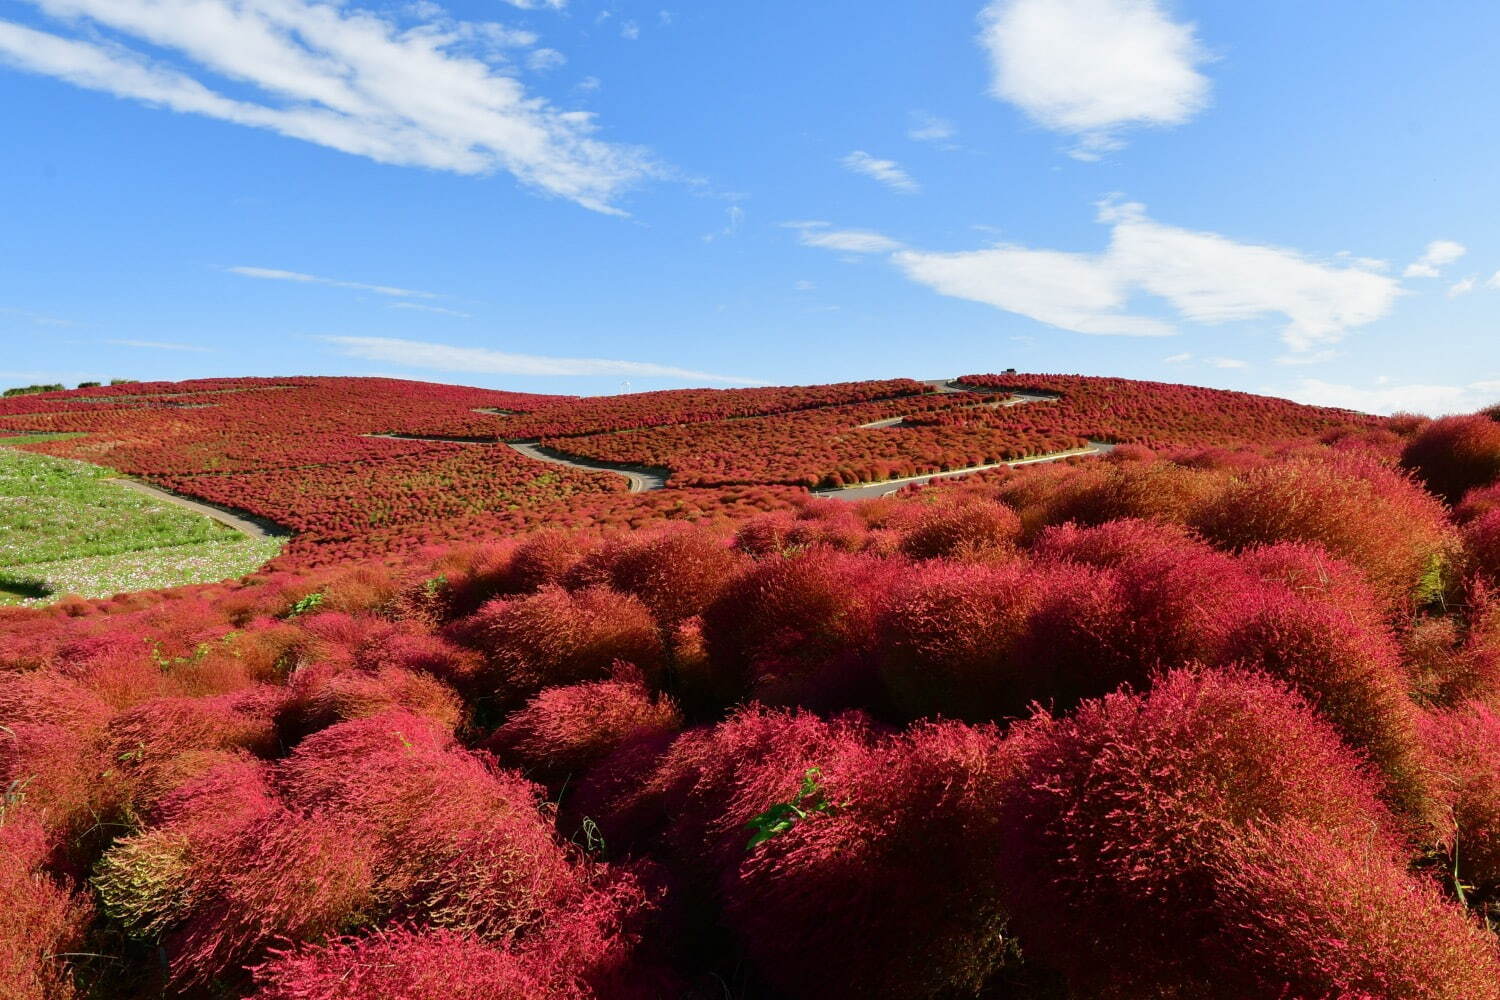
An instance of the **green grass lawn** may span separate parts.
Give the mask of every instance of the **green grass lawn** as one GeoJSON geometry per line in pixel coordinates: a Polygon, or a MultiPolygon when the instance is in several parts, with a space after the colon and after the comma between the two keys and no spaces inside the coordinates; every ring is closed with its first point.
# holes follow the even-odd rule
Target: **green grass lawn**
{"type": "Polygon", "coordinates": [[[279,541],[251,539],[204,516],[140,494],[109,480],[111,470],[79,462],[0,448],[0,603],[37,602],[72,592],[87,597],[107,596],[122,591],[164,587],[236,577],[254,570],[276,553],[279,541]]]}

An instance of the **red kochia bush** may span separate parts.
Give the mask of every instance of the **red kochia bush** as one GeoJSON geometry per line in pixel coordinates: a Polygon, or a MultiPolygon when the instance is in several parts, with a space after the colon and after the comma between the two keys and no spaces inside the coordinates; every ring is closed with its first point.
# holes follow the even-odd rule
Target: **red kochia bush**
{"type": "MultiPolygon", "coordinates": [[[[819,761],[819,792],[831,806],[796,822],[791,829],[742,854],[726,886],[726,919],[762,977],[788,997],[916,998],[973,994],[1001,964],[1007,946],[1000,895],[996,802],[1012,779],[1012,759],[995,728],[948,723],[917,727],[908,734],[872,746],[846,740],[835,743],[819,761]]],[[[786,800],[796,788],[792,782],[760,805],[786,800]]]]}
{"type": "Polygon", "coordinates": [[[363,830],[320,816],[305,816],[286,810],[276,810],[221,839],[215,838],[211,850],[193,853],[190,879],[192,905],[183,927],[167,936],[173,978],[186,982],[207,982],[225,973],[276,940],[316,940],[337,931],[373,902],[372,852],[363,830]]]}
{"type": "Polygon", "coordinates": [[[1024,765],[1010,793],[1000,798],[998,873],[1015,932],[1028,950],[1067,972],[1078,995],[1255,997],[1260,971],[1236,952],[1230,924],[1237,916],[1217,908],[1214,864],[1251,829],[1268,821],[1299,820],[1335,844],[1396,843],[1374,784],[1331,730],[1300,699],[1274,681],[1246,673],[1177,671],[1163,676],[1146,696],[1121,693],[1086,702],[1069,719],[1042,718],[1016,726],[1010,738],[1024,765]]]}
{"type": "Polygon", "coordinates": [[[1385,602],[1396,608],[1431,598],[1442,584],[1441,572],[1451,559],[1455,541],[1441,504],[1397,471],[1360,456],[1340,455],[1318,461],[1303,459],[1268,464],[1244,475],[1201,515],[1198,525],[1213,542],[1236,549],[1283,541],[1313,542],[1322,545],[1330,554],[1362,570],[1385,602]]]}
{"type": "Polygon", "coordinates": [[[539,809],[541,788],[512,772],[496,771],[484,758],[456,748],[450,736],[425,719],[405,712],[394,711],[336,725],[306,738],[279,769],[279,784],[292,807],[321,814],[359,831],[360,845],[373,853],[373,895],[380,912],[398,918],[416,918],[502,940],[536,927],[582,892],[581,876],[569,865],[539,809]]]}
{"type": "Polygon", "coordinates": [[[922,511],[920,520],[902,537],[900,550],[913,559],[947,558],[973,560],[1006,558],[1014,555],[1015,544],[1021,533],[1021,520],[1011,508],[994,500],[971,499],[950,503],[937,503],[922,511]]]}
{"type": "Polygon", "coordinates": [[[937,715],[974,721],[993,720],[1023,709],[1030,698],[1039,696],[1018,675],[1016,645],[1029,628],[1031,616],[1043,597],[1042,577],[1020,562],[999,566],[957,565],[935,562],[913,568],[892,590],[880,624],[880,675],[892,706],[906,719],[937,715]]]}
{"type": "Polygon", "coordinates": [[[1500,717],[1488,706],[1474,701],[1451,710],[1423,718],[1424,740],[1439,761],[1439,790],[1452,815],[1458,871],[1464,881],[1488,891],[1500,888],[1500,772],[1495,765],[1500,756],[1500,717]]]}
{"type": "Polygon", "coordinates": [[[727,585],[703,613],[703,632],[712,665],[726,702],[748,695],[767,703],[833,708],[868,704],[875,685],[869,647],[884,594],[903,572],[901,564],[888,560],[817,548],[792,556],[767,558],[747,569],[727,585]]]}
{"type": "Polygon", "coordinates": [[[548,686],[604,679],[616,659],[637,665],[654,687],[660,680],[665,655],[653,615],[639,599],[604,587],[592,587],[572,593],[550,584],[529,597],[491,601],[462,625],[487,658],[487,677],[503,703],[518,703],[548,686]]]}
{"type": "Polygon", "coordinates": [[[1410,439],[1401,455],[1401,464],[1414,472],[1431,491],[1451,504],[1457,504],[1468,490],[1493,483],[1500,475],[1500,424],[1486,414],[1445,417],[1432,421],[1410,439]]]}
{"type": "Polygon", "coordinates": [[[293,675],[289,684],[290,696],[283,717],[292,734],[297,737],[342,721],[364,717],[399,708],[418,714],[451,731],[457,728],[464,716],[464,707],[456,692],[437,677],[395,667],[384,667],[372,672],[339,667],[336,663],[305,665],[293,675]]]}
{"type": "Polygon", "coordinates": [[[666,628],[701,612],[734,571],[739,561],[723,539],[701,528],[677,527],[657,535],[625,536],[614,544],[602,547],[575,567],[572,574],[587,583],[604,584],[640,599],[666,628]]]}
{"type": "Polygon", "coordinates": [[[13,807],[0,818],[0,995],[10,1000],[68,1000],[76,995],[65,956],[82,951],[84,938],[94,913],[86,900],[65,888],[40,869],[50,850],[50,838],[43,826],[23,810],[13,807]]]}
{"type": "Polygon", "coordinates": [[[1494,935],[1442,896],[1434,884],[1409,873],[1402,862],[1376,843],[1335,844],[1305,821],[1285,820],[1257,829],[1230,845],[1214,865],[1219,895],[1218,908],[1224,911],[1233,949],[1254,978],[1241,993],[1213,995],[1380,998],[1384,1000],[1492,1000],[1500,996],[1500,963],[1494,935]]]}
{"type": "Polygon", "coordinates": [[[492,736],[488,745],[504,762],[514,764],[540,780],[554,782],[586,770],[616,748],[630,741],[659,738],[680,731],[683,719],[675,703],[667,696],[653,696],[635,669],[617,669],[612,680],[548,688],[533,698],[522,710],[512,714],[492,736]]]}
{"type": "Polygon", "coordinates": [[[1230,658],[1266,671],[1299,691],[1350,745],[1364,752],[1386,777],[1388,799],[1414,820],[1436,824],[1429,762],[1418,738],[1418,709],[1406,693],[1406,680],[1394,641],[1383,628],[1353,619],[1337,607],[1306,601],[1290,593],[1270,598],[1237,629],[1230,641],[1230,658]]]}
{"type": "Polygon", "coordinates": [[[1461,528],[1466,559],[1465,567],[1470,573],[1492,582],[1500,581],[1500,508],[1486,512],[1468,521],[1461,528]]]}
{"type": "Polygon", "coordinates": [[[575,982],[551,983],[545,964],[532,957],[451,930],[399,927],[364,938],[337,939],[327,944],[279,954],[254,970],[260,988],[251,1000],[586,1000],[588,994],[575,982]]]}

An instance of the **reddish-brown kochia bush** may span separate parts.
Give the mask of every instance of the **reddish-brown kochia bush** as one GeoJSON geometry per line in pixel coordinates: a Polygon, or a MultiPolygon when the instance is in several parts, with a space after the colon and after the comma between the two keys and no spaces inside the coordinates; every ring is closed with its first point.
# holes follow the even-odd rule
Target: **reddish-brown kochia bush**
{"type": "MultiPolygon", "coordinates": [[[[916,727],[908,734],[871,745],[848,740],[834,742],[818,761],[818,793],[829,808],[810,812],[787,831],[743,852],[726,876],[725,918],[763,978],[788,997],[915,998],[972,994],[1002,963],[1007,948],[1001,894],[996,802],[1014,778],[1012,758],[995,728],[948,723],[916,727]]],[[[786,800],[797,790],[794,779],[760,804],[786,800]]]]}
{"type": "Polygon", "coordinates": [[[1466,522],[1461,528],[1465,555],[1465,567],[1469,573],[1493,583],[1500,582],[1500,508],[1481,514],[1466,522]]]}
{"type": "Polygon", "coordinates": [[[678,526],[659,533],[645,533],[639,538],[629,534],[613,539],[582,560],[569,574],[569,586],[607,585],[620,592],[638,597],[651,611],[664,628],[670,628],[682,620],[699,614],[741,563],[724,538],[701,527],[678,526]]]}
{"type": "Polygon", "coordinates": [[[653,740],[681,730],[682,716],[672,698],[652,694],[634,668],[617,668],[611,680],[547,688],[510,716],[492,736],[487,744],[505,763],[518,767],[536,779],[553,783],[583,772],[620,746],[636,740],[653,740]]]}
{"type": "Polygon", "coordinates": [[[1384,629],[1352,618],[1337,607],[1308,601],[1289,593],[1269,598],[1231,635],[1228,658],[1262,670],[1294,688],[1331,723],[1349,745],[1365,753],[1386,779],[1386,798],[1417,825],[1441,831],[1432,782],[1431,763],[1423,748],[1418,734],[1419,710],[1407,693],[1407,681],[1394,640],[1384,629]]]}
{"type": "Polygon", "coordinates": [[[229,973],[276,940],[311,941],[333,934],[369,908],[374,900],[374,854],[363,830],[323,816],[307,816],[279,809],[250,822],[224,838],[213,837],[211,849],[192,852],[188,880],[191,903],[183,925],[166,937],[173,978],[186,983],[204,983],[229,973]]]}
{"type": "Polygon", "coordinates": [[[542,789],[514,772],[499,771],[481,756],[458,749],[450,735],[422,717],[393,710],[377,716],[341,723],[307,737],[278,769],[277,782],[292,807],[327,817],[360,831],[361,846],[372,853],[373,900],[379,912],[390,917],[420,919],[502,940],[530,930],[582,892],[582,877],[569,863],[539,809],[542,789]]]}
{"type": "Polygon", "coordinates": [[[1075,993],[1092,996],[1264,996],[1248,988],[1263,982],[1265,959],[1248,960],[1235,949],[1234,922],[1240,915],[1218,905],[1216,864],[1254,828],[1269,822],[1300,821],[1334,845],[1381,844],[1394,853],[1396,839],[1374,783],[1326,723],[1292,692],[1266,677],[1237,672],[1177,671],[1160,678],[1147,695],[1120,693],[1084,703],[1072,717],[1019,723],[1007,742],[1023,762],[1010,790],[999,799],[998,879],[1015,933],[1027,951],[1066,971],[1075,993]]]}
{"type": "Polygon", "coordinates": [[[999,566],[954,565],[939,561],[913,568],[893,589],[880,620],[880,676],[892,705],[903,718],[940,716],[978,721],[996,719],[1022,711],[1029,700],[1039,696],[1018,672],[1016,646],[1030,626],[1031,616],[1043,598],[1043,579],[1022,562],[999,566]]]}
{"type": "Polygon", "coordinates": [[[1012,557],[1021,531],[1021,519],[1007,506],[996,501],[969,499],[951,503],[935,503],[921,512],[920,519],[902,537],[899,550],[913,559],[947,558],[969,560],[992,560],[1012,557]]]}
{"type": "Polygon", "coordinates": [[[654,687],[660,683],[665,654],[656,623],[647,607],[638,598],[598,586],[572,592],[549,584],[531,596],[491,601],[462,625],[486,658],[486,679],[503,704],[518,704],[546,687],[604,679],[617,659],[636,665],[654,687]]]}
{"type": "Polygon", "coordinates": [[[290,679],[288,700],[281,714],[282,731],[294,742],[303,735],[342,721],[375,715],[394,709],[402,709],[424,717],[451,732],[463,721],[465,711],[462,701],[452,688],[434,676],[396,667],[382,667],[372,672],[351,668],[341,668],[335,663],[303,665],[290,679]]]}
{"type": "Polygon", "coordinates": [[[703,613],[703,633],[716,682],[726,702],[750,696],[768,704],[840,708],[869,704],[877,686],[870,647],[884,594],[906,570],[896,561],[815,548],[792,556],[766,558],[732,579],[703,613]]]}
{"type": "Polygon", "coordinates": [[[1230,844],[1214,864],[1220,909],[1246,979],[1215,997],[1378,997],[1384,1000],[1492,1000],[1500,996],[1500,962],[1493,934],[1442,895],[1433,883],[1409,873],[1403,861],[1376,842],[1335,843],[1308,822],[1290,819],[1257,828],[1230,844]]]}
{"type": "Polygon", "coordinates": [[[1451,504],[1457,504],[1471,488],[1491,485],[1500,475],[1500,425],[1488,414],[1479,414],[1446,417],[1432,421],[1412,437],[1401,454],[1401,464],[1412,471],[1431,491],[1451,504]]]}
{"type": "Polygon", "coordinates": [[[1453,558],[1456,540],[1440,503],[1400,473],[1371,460],[1345,455],[1318,461],[1303,459],[1272,463],[1249,472],[1229,487],[1217,502],[1204,511],[1197,525],[1214,543],[1237,549],[1284,541],[1319,543],[1332,555],[1362,570],[1385,602],[1398,609],[1430,599],[1442,589],[1444,571],[1453,558]]]}
{"type": "Polygon", "coordinates": [[[588,1000],[589,994],[576,980],[553,981],[548,968],[537,958],[454,931],[400,926],[362,938],[339,938],[328,943],[280,953],[254,970],[259,989],[252,1000],[588,1000]]]}
{"type": "Polygon", "coordinates": [[[0,995],[10,1000],[70,1000],[77,995],[70,973],[70,957],[83,951],[86,934],[95,914],[87,901],[41,870],[51,850],[51,838],[41,823],[23,809],[12,806],[0,815],[0,995]]]}
{"type": "Polygon", "coordinates": [[[1425,741],[1438,761],[1437,787],[1452,815],[1452,849],[1461,879],[1489,893],[1500,887],[1500,773],[1494,764],[1500,753],[1500,717],[1487,705],[1473,701],[1450,710],[1424,717],[1422,729],[1425,741]]]}

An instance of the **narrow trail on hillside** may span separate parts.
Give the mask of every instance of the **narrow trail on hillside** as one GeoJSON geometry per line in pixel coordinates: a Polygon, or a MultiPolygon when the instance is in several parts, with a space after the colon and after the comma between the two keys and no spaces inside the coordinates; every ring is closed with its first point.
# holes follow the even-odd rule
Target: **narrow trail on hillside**
{"type": "Polygon", "coordinates": [[[253,538],[288,538],[294,533],[291,529],[270,520],[239,509],[223,507],[181,495],[142,481],[120,477],[111,477],[108,481],[159,500],[196,512],[253,538]]]}
{"type": "Polygon", "coordinates": [[[505,442],[513,449],[524,456],[540,461],[584,470],[612,472],[626,477],[629,484],[629,492],[638,493],[665,488],[672,470],[660,468],[603,462],[580,458],[540,446],[537,442],[505,442]]]}
{"type": "Polygon", "coordinates": [[[920,485],[936,480],[957,477],[972,473],[1003,467],[1011,467],[1060,461],[1070,458],[1105,454],[1115,449],[1115,444],[1099,441],[1090,441],[1088,447],[1012,461],[986,464],[918,476],[908,477],[833,489],[812,491],[815,496],[848,501],[864,500],[886,495],[909,485],[920,485]]]}

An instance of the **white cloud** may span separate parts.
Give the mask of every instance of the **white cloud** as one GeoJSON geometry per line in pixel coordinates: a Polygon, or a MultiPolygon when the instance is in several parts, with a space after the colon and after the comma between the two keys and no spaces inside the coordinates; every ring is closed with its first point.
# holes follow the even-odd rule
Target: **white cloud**
{"type": "Polygon", "coordinates": [[[1477,381],[1463,385],[1397,384],[1387,377],[1376,380],[1374,388],[1332,383],[1312,378],[1301,379],[1290,389],[1282,390],[1287,397],[1309,404],[1344,407],[1373,413],[1387,414],[1400,411],[1423,413],[1435,416],[1456,413],[1468,413],[1500,401],[1500,381],[1477,381]]]}
{"type": "Polygon", "coordinates": [[[1184,352],[1168,356],[1162,360],[1166,363],[1173,364],[1185,363],[1193,359],[1192,353],[1184,352]]]}
{"type": "Polygon", "coordinates": [[[389,304],[390,308],[414,310],[466,319],[472,318],[472,314],[448,308],[402,301],[389,304]]]}
{"type": "Polygon", "coordinates": [[[985,250],[953,253],[899,252],[891,258],[909,279],[925,285],[944,295],[976,301],[1035,319],[1047,324],[1082,333],[1151,336],[1171,335],[1172,327],[1157,320],[1123,313],[1128,285],[1104,259],[1088,255],[1002,246],[985,250]]]}
{"type": "Polygon", "coordinates": [[[1031,249],[1014,245],[954,253],[904,252],[891,257],[906,276],[943,294],[984,303],[1066,329],[1089,334],[1165,335],[1174,331],[1165,321],[1124,312],[1132,292],[1143,291],[1162,298],[1187,321],[1209,324],[1282,316],[1282,339],[1294,352],[1307,352],[1339,341],[1347,331],[1387,315],[1401,291],[1395,279],[1355,266],[1336,266],[1311,260],[1289,249],[1239,243],[1217,234],[1168,226],[1149,219],[1141,205],[1105,202],[1098,219],[1111,226],[1111,241],[1104,253],[1093,254],[1031,249]]]}
{"type": "Polygon", "coordinates": [[[627,186],[660,173],[641,149],[599,141],[591,114],[559,110],[525,90],[496,49],[535,41],[535,36],[496,25],[437,20],[406,28],[370,11],[305,0],[31,0],[46,13],[74,27],[78,37],[63,37],[0,20],[0,64],[65,80],[73,84],[177,111],[263,129],[385,163],[480,175],[505,170],[525,184],[595,210],[618,213],[611,203],[627,186]],[[139,48],[99,40],[101,27],[129,37],[139,48]],[[218,87],[232,88],[246,95],[232,98],[218,87]],[[168,56],[184,58],[181,67],[168,63],[168,56]]]}
{"type": "Polygon", "coordinates": [[[103,342],[107,344],[132,348],[194,352],[208,352],[212,349],[204,346],[179,343],[129,339],[110,339],[103,342]]]}
{"type": "Polygon", "coordinates": [[[233,266],[225,269],[230,273],[251,278],[316,284],[367,291],[382,295],[395,297],[431,299],[441,297],[433,293],[396,287],[341,280],[284,270],[245,266],[233,266]]]}
{"type": "Polygon", "coordinates": [[[1347,329],[1371,323],[1389,312],[1400,292],[1398,283],[1389,277],[1354,266],[1333,266],[1313,261],[1290,249],[1238,243],[1220,235],[1168,226],[1149,219],[1141,205],[1108,203],[1101,207],[1100,220],[1114,225],[1108,258],[1124,277],[1146,290],[1167,300],[1188,320],[1210,324],[1281,314],[1288,320],[1282,339],[1296,352],[1338,341],[1347,329]]]}
{"type": "Polygon", "coordinates": [[[806,280],[797,280],[793,286],[794,290],[803,292],[815,290],[816,286],[813,282],[806,280]]]}
{"type": "Polygon", "coordinates": [[[63,327],[69,327],[77,325],[73,321],[8,307],[0,307],[0,316],[14,316],[40,326],[63,327]]]}
{"type": "Polygon", "coordinates": [[[981,41],[990,54],[993,71],[991,96],[1014,104],[1043,127],[1079,136],[1081,157],[1090,158],[1120,145],[1119,132],[1131,126],[1173,126],[1187,121],[1209,104],[1210,83],[1196,68],[1208,59],[1192,25],[1173,21],[1158,0],[994,0],[981,12],[981,41]]]}
{"type": "Polygon", "coordinates": [[[1477,277],[1471,276],[1463,279],[1449,286],[1447,293],[1448,298],[1455,298],[1471,292],[1475,289],[1477,282],[1477,277]]]}
{"type": "Polygon", "coordinates": [[[912,112],[911,123],[906,136],[913,141],[942,143],[956,135],[956,127],[950,121],[922,112],[912,112]]]}
{"type": "Polygon", "coordinates": [[[1429,243],[1423,254],[1404,270],[1404,277],[1426,277],[1435,278],[1439,276],[1441,268],[1461,258],[1468,251],[1464,245],[1450,240],[1436,240],[1429,243]]]}
{"type": "Polygon", "coordinates": [[[621,27],[621,37],[627,40],[637,40],[640,36],[640,28],[637,22],[633,21],[627,21],[621,27]]]}
{"type": "Polygon", "coordinates": [[[818,221],[796,221],[783,223],[784,227],[798,230],[800,242],[808,246],[853,253],[885,253],[900,249],[902,244],[882,234],[873,231],[852,229],[838,230],[828,228],[829,223],[818,221]]]}
{"type": "Polygon", "coordinates": [[[511,353],[482,348],[475,348],[382,337],[326,336],[321,339],[334,345],[345,355],[362,359],[444,371],[533,376],[615,376],[672,378],[686,381],[744,385],[762,385],[766,383],[750,379],[706,373],[659,364],[605,359],[553,357],[511,353]]]}
{"type": "Polygon", "coordinates": [[[567,0],[503,0],[515,7],[526,10],[545,9],[561,10],[566,6],[567,0]]]}
{"type": "Polygon", "coordinates": [[[862,150],[856,150],[842,158],[841,163],[849,170],[869,177],[894,190],[904,193],[916,193],[920,191],[920,187],[896,161],[877,158],[862,150]]]}
{"type": "Polygon", "coordinates": [[[1239,359],[1224,357],[1212,357],[1204,360],[1204,363],[1212,367],[1223,369],[1244,369],[1249,367],[1248,362],[1239,359]]]}
{"type": "Polygon", "coordinates": [[[527,57],[527,66],[534,71],[546,71],[560,67],[567,62],[566,56],[557,50],[549,48],[537,48],[529,53],[527,57]]]}

